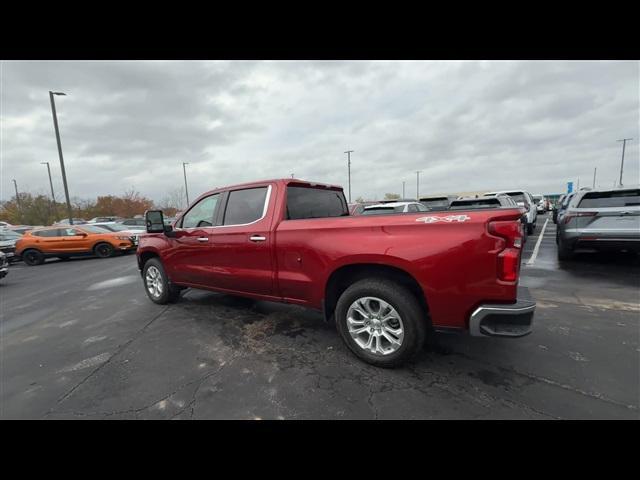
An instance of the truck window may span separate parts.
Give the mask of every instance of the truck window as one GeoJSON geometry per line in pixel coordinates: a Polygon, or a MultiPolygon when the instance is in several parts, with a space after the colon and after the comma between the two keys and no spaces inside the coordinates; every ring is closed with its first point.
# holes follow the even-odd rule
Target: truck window
{"type": "Polygon", "coordinates": [[[350,215],[344,194],[340,191],[320,188],[289,186],[287,188],[287,207],[286,218],[290,220],[313,218],[320,218],[346,216],[350,215]]]}
{"type": "Polygon", "coordinates": [[[251,223],[262,218],[265,211],[265,201],[267,193],[267,187],[255,188],[231,191],[228,198],[223,225],[239,225],[251,223]]]}
{"type": "Polygon", "coordinates": [[[183,218],[181,228],[200,228],[213,226],[215,209],[219,198],[219,194],[214,194],[201,200],[190,209],[183,218]]]}

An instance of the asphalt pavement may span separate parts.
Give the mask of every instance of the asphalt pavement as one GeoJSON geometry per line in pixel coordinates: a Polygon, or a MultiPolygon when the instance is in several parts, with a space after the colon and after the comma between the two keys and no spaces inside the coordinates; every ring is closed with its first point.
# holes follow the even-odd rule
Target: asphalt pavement
{"type": "Polygon", "coordinates": [[[540,238],[547,215],[539,217],[536,233],[525,243],[521,281],[538,301],[533,334],[520,339],[499,339],[440,334],[439,340],[453,350],[449,355],[425,350],[408,366],[390,371],[363,364],[348,351],[332,327],[323,323],[320,313],[294,306],[260,302],[214,293],[187,289],[179,303],[167,306],[154,305],[145,295],[134,254],[105,259],[50,260],[38,268],[15,263],[0,284],[0,418],[56,419],[79,418],[104,419],[640,419],[640,262],[637,256],[621,254],[584,254],[569,262],[556,261],[555,225],[549,220],[540,238]]]}

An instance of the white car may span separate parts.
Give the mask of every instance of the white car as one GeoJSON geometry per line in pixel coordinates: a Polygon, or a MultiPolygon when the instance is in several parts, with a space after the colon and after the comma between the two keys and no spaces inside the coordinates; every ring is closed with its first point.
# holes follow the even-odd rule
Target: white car
{"type": "Polygon", "coordinates": [[[139,238],[139,234],[146,232],[146,229],[139,229],[136,227],[131,228],[130,226],[126,226],[118,223],[112,222],[103,222],[101,223],[93,223],[92,225],[103,229],[109,232],[118,232],[129,236],[133,238],[135,244],[137,245],[139,238]]]}
{"type": "Polygon", "coordinates": [[[513,198],[519,206],[525,208],[526,224],[527,234],[532,235],[535,229],[537,220],[537,209],[532,196],[529,192],[522,190],[506,190],[502,191],[485,193],[484,196],[495,196],[501,194],[505,194],[513,198]]]}
{"type": "Polygon", "coordinates": [[[545,213],[546,211],[545,205],[547,204],[546,200],[544,196],[540,194],[537,194],[532,196],[536,206],[537,213],[545,213]]]}
{"type": "Polygon", "coordinates": [[[361,214],[362,215],[378,215],[383,214],[406,213],[414,213],[431,211],[425,206],[418,202],[391,202],[389,203],[383,203],[372,205],[365,207],[361,214]]]}

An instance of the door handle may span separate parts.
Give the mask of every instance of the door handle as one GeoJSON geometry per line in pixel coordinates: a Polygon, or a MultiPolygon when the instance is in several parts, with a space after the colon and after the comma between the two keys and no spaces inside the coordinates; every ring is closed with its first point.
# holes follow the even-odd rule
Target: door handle
{"type": "Polygon", "coordinates": [[[199,242],[203,242],[201,243],[208,242],[209,238],[207,237],[198,237],[197,240],[199,242]]]}
{"type": "Polygon", "coordinates": [[[266,237],[259,235],[254,235],[250,237],[250,240],[254,242],[261,242],[266,240],[266,237]]]}

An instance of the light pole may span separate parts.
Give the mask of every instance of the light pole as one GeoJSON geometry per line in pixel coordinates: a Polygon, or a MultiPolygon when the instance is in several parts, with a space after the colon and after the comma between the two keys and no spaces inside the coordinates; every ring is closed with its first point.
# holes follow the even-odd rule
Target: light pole
{"type": "Polygon", "coordinates": [[[593,183],[593,187],[595,190],[596,181],[596,177],[597,167],[594,167],[594,172],[593,183]]]}
{"type": "Polygon", "coordinates": [[[15,189],[16,202],[18,209],[20,217],[21,222],[22,220],[22,210],[20,202],[18,190],[17,183],[15,179],[11,180],[13,181],[15,189]]]}
{"type": "Polygon", "coordinates": [[[623,186],[622,180],[623,174],[624,157],[625,151],[626,141],[631,140],[633,139],[631,138],[623,138],[625,139],[616,140],[619,142],[623,142],[622,157],[621,161],[620,174],[619,186],[623,186]]]}
{"type": "Polygon", "coordinates": [[[73,225],[73,217],[71,205],[69,195],[64,164],[63,156],[62,152],[60,136],[55,105],[54,99],[54,95],[66,96],[66,94],[62,92],[55,92],[49,91],[50,100],[51,104],[52,112],[57,143],[62,175],[63,183],[69,218],[68,219],[70,225],[73,225]]]}
{"type": "Polygon", "coordinates": [[[406,198],[405,193],[405,181],[403,181],[402,184],[402,199],[404,200],[406,198]]]}
{"type": "Polygon", "coordinates": [[[421,171],[416,171],[417,179],[417,186],[416,201],[419,201],[420,198],[419,193],[419,173],[420,175],[421,171]]]}
{"type": "Polygon", "coordinates": [[[45,164],[47,167],[49,180],[50,184],[52,201],[53,202],[55,203],[55,198],[54,191],[51,174],[49,162],[40,162],[41,164],[45,164]]]}
{"type": "Polygon", "coordinates": [[[349,199],[349,203],[351,203],[351,178],[350,169],[351,163],[350,158],[350,154],[354,152],[355,151],[351,150],[343,152],[348,154],[348,185],[349,199]]]}
{"type": "Polygon", "coordinates": [[[186,170],[186,165],[190,163],[187,162],[183,162],[182,165],[183,165],[183,169],[185,186],[185,190],[187,207],[188,209],[189,204],[189,200],[187,183],[186,170]]]}

